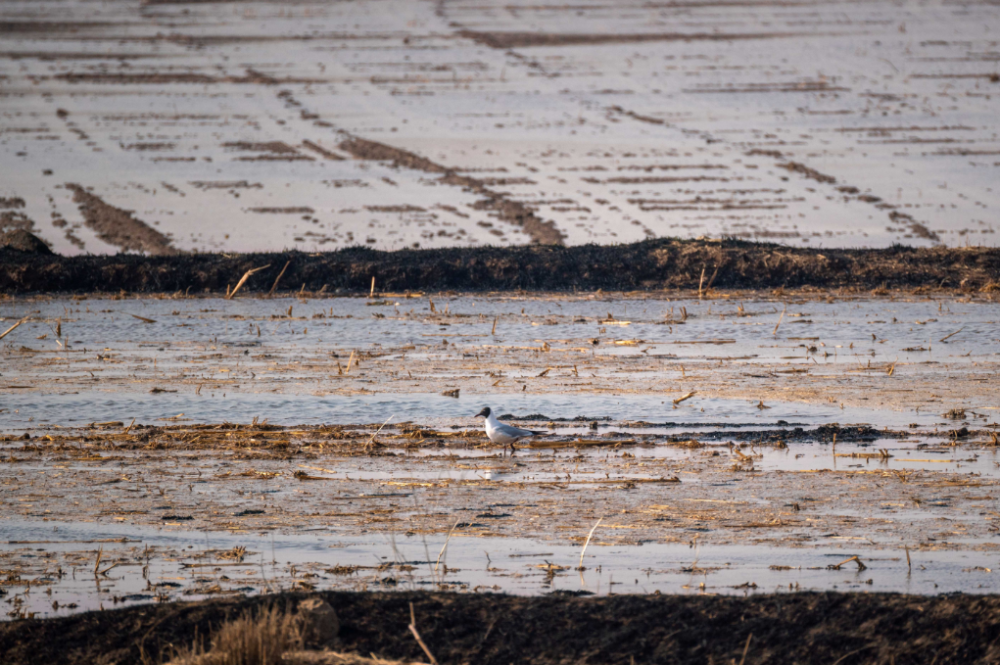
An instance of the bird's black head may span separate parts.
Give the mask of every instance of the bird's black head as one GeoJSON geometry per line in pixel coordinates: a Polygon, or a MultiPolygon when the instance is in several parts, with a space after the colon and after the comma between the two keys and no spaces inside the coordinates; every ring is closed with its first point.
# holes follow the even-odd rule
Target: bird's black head
{"type": "Polygon", "coordinates": [[[488,418],[490,416],[491,412],[491,411],[490,407],[485,407],[474,417],[484,417],[488,418]]]}

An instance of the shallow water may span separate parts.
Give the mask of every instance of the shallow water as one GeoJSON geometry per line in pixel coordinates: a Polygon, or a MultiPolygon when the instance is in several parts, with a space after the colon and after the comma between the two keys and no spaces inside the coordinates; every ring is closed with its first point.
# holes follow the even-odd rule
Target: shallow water
{"type": "Polygon", "coordinates": [[[765,412],[749,401],[693,397],[675,409],[670,401],[654,395],[594,395],[462,394],[458,399],[435,394],[402,394],[298,396],[246,393],[191,395],[131,395],[95,391],[71,394],[14,394],[4,398],[4,410],[0,415],[0,432],[17,432],[46,425],[81,426],[89,423],[136,418],[136,422],[145,424],[197,422],[249,422],[256,417],[280,425],[309,424],[350,424],[376,422],[391,417],[393,423],[412,422],[424,425],[476,427],[480,424],[472,416],[488,404],[500,415],[545,416],[550,419],[587,419],[638,420],[660,425],[649,433],[724,427],[752,428],[815,425],[833,423],[905,427],[912,422],[924,427],[949,424],[937,414],[909,412],[888,412],[856,408],[775,402],[765,412]]]}
{"type": "MultiPolygon", "coordinates": [[[[433,299],[384,299],[389,305],[373,307],[360,297],[302,301],[295,299],[68,300],[16,301],[2,307],[8,322],[30,313],[36,316],[4,341],[5,365],[0,384],[7,394],[0,406],[0,431],[17,430],[39,422],[70,424],[135,418],[141,423],[174,417],[203,422],[245,422],[257,417],[281,424],[372,422],[390,417],[431,423],[437,418],[464,418],[490,403],[501,412],[557,418],[604,417],[663,422],[729,418],[749,422],[783,419],[810,422],[867,422],[892,427],[936,422],[920,407],[872,410],[827,404],[776,403],[755,411],[749,401],[713,401],[698,397],[672,408],[690,373],[741,370],[743,380],[789,386],[813,376],[883,374],[890,365],[939,377],[1000,360],[1000,304],[927,300],[901,301],[871,300],[787,303],[644,299],[457,297],[433,299]],[[579,387],[557,389],[541,384],[522,395],[510,394],[510,385],[537,377],[539,361],[573,373],[579,387]],[[414,385],[401,388],[397,369],[422,364],[418,379],[462,388],[461,398],[452,401],[414,385]],[[678,386],[663,396],[632,394],[638,382],[663,377],[678,386]],[[509,357],[513,363],[497,370],[507,385],[473,384],[467,380],[509,357]],[[366,358],[354,377],[338,374],[354,353],[366,358]],[[353,395],[341,395],[345,378],[355,379],[353,395]],[[606,383],[597,395],[584,387],[595,380],[606,383]],[[152,387],[178,392],[148,394],[152,387]],[[366,375],[370,364],[384,374],[366,375]]],[[[993,399],[965,405],[995,420],[998,406],[993,399]]]]}
{"type": "Polygon", "coordinates": [[[92,298],[81,301],[66,298],[5,302],[0,313],[11,322],[31,313],[39,320],[26,324],[19,337],[40,351],[64,351],[51,328],[60,320],[69,346],[76,350],[142,350],[152,358],[161,352],[166,363],[176,354],[207,346],[253,355],[268,347],[290,345],[303,350],[415,344],[419,347],[441,344],[443,340],[469,345],[572,341],[597,337],[602,342],[593,353],[670,354],[680,358],[714,356],[744,360],[792,357],[802,362],[838,363],[892,357],[925,361],[999,355],[994,345],[1000,333],[1000,302],[956,302],[950,299],[762,301],[599,297],[564,298],[439,296],[412,298],[386,296],[373,300],[358,298],[297,299],[219,298],[119,300],[92,298]],[[641,341],[636,345],[616,346],[614,341],[641,341]],[[49,332],[48,340],[35,343],[33,337],[49,332]],[[938,340],[961,328],[961,332],[943,343],[938,340]],[[153,320],[147,324],[135,316],[153,320]]]}
{"type": "Polygon", "coordinates": [[[447,589],[463,591],[534,594],[566,591],[592,593],[691,593],[740,594],[814,590],[891,591],[924,594],[952,592],[995,593],[1000,590],[1000,555],[995,552],[911,551],[909,567],[905,551],[882,550],[870,553],[835,539],[816,548],[682,545],[650,542],[628,547],[602,545],[599,531],[586,550],[583,571],[579,571],[581,548],[525,539],[403,534],[360,536],[323,528],[301,536],[252,533],[203,533],[170,528],[146,529],[105,525],[4,521],[0,522],[0,541],[7,541],[0,556],[28,563],[18,582],[7,587],[6,603],[39,616],[59,616],[70,612],[173,599],[193,600],[223,593],[260,594],[291,588],[302,580],[318,589],[447,589]],[[240,545],[248,549],[240,565],[218,555],[240,545]],[[102,569],[117,563],[107,574],[93,575],[99,547],[102,569]],[[859,570],[854,562],[829,568],[858,554],[867,569],[859,570]]]}

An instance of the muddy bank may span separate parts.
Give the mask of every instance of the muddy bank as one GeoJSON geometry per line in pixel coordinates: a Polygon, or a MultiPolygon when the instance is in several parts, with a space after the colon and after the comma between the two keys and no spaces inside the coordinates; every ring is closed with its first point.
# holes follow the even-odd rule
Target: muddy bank
{"type": "MultiPolygon", "coordinates": [[[[592,662],[615,663],[738,663],[745,650],[747,663],[926,663],[993,663],[1000,657],[994,630],[1000,615],[1000,597],[959,595],[924,597],[889,594],[818,594],[760,595],[747,598],[642,596],[629,595],[594,598],[556,596],[525,598],[497,595],[345,592],[323,594],[339,615],[341,650],[421,662],[427,659],[407,629],[412,601],[420,635],[440,663],[478,662],[482,664],[592,662]]],[[[154,663],[173,645],[187,645],[197,635],[207,635],[245,608],[273,602],[291,609],[307,595],[276,596],[200,603],[151,605],[115,611],[95,612],[54,620],[31,620],[0,624],[0,650],[8,665],[36,663],[141,663],[140,645],[154,663]]]]}
{"type": "Polygon", "coordinates": [[[898,288],[990,293],[1000,289],[1000,250],[989,248],[911,248],[814,250],[734,240],[714,241],[659,239],[617,246],[534,246],[433,249],[386,252],[357,247],[327,253],[195,254],[150,257],[134,255],[62,257],[4,251],[0,265],[0,291],[8,294],[110,292],[156,293],[182,291],[192,294],[227,291],[247,270],[269,266],[253,275],[241,288],[242,293],[304,291],[332,293],[368,293],[375,277],[375,291],[461,290],[470,291],[538,290],[553,291],[591,290],[724,289],[841,288],[867,292],[898,288]]]}

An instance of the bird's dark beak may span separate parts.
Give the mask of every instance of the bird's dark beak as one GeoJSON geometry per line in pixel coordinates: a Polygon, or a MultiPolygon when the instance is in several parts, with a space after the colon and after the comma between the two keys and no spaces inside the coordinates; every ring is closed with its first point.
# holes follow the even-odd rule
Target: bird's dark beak
{"type": "Polygon", "coordinates": [[[488,407],[483,409],[474,417],[488,417],[490,412],[490,411],[488,407]]]}

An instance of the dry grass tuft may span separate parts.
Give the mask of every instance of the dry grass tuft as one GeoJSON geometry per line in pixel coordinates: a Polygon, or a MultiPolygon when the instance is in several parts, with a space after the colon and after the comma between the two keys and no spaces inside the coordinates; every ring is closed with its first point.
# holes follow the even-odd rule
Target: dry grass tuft
{"type": "Polygon", "coordinates": [[[272,606],[255,612],[247,610],[238,618],[225,624],[212,636],[210,648],[206,650],[203,643],[197,641],[190,647],[177,652],[169,665],[279,665],[285,652],[301,650],[303,646],[303,622],[297,615],[281,611],[272,606]]]}

